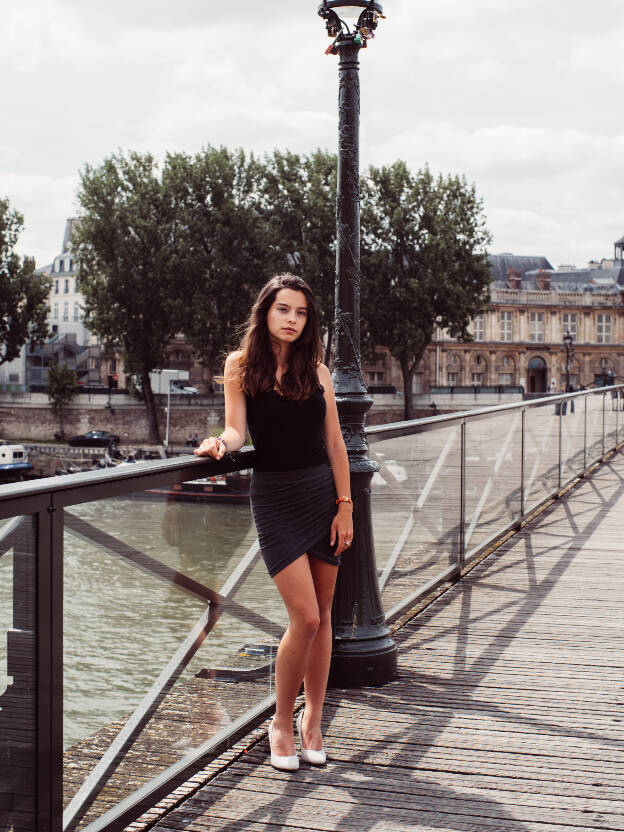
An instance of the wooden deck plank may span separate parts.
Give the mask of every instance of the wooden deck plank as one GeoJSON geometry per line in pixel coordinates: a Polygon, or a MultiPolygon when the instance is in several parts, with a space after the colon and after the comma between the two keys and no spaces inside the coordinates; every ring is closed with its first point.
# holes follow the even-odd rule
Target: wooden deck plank
{"type": "Polygon", "coordinates": [[[619,454],[527,527],[399,631],[399,679],[383,688],[327,693],[325,734],[330,761],[322,770],[303,765],[296,774],[282,774],[269,767],[267,741],[262,741],[154,826],[161,832],[273,832],[277,830],[339,832],[534,832],[568,832],[597,829],[624,830],[624,601],[623,538],[620,519],[624,511],[624,458],[619,454]]]}

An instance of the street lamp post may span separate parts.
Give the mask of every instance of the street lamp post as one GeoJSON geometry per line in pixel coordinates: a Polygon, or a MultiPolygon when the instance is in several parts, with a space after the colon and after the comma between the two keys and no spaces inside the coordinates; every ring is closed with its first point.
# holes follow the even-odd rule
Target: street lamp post
{"type": "Polygon", "coordinates": [[[574,350],[573,343],[574,339],[568,330],[563,338],[563,344],[565,352],[565,363],[566,385],[566,392],[569,392],[570,382],[570,377],[571,363],[574,356],[574,350]]]}
{"type": "Polygon", "coordinates": [[[373,475],[380,468],[368,457],[364,426],[365,416],[372,403],[363,380],[359,348],[360,268],[359,115],[360,111],[359,52],[374,35],[382,9],[380,3],[364,0],[325,0],[319,7],[319,15],[325,20],[327,31],[333,41],[326,53],[339,55],[339,143],[337,199],[337,241],[334,383],[341,426],[349,457],[354,513],[354,536],[352,545],[343,555],[343,563],[339,572],[332,615],[334,638],[330,682],[339,687],[386,683],[396,678],[397,651],[386,624],[380,597],[372,533],[371,483],[373,475]]]}

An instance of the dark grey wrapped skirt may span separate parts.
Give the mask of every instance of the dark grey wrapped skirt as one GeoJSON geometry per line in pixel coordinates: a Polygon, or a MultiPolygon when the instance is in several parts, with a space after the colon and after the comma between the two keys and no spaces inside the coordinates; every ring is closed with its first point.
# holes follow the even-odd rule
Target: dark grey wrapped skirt
{"type": "Polygon", "coordinates": [[[334,555],[335,546],[330,545],[331,524],[336,514],[336,493],[331,469],[327,463],[309,468],[282,472],[254,471],[250,489],[251,506],[260,544],[261,553],[271,578],[306,552],[338,567],[341,559],[334,555]]]}

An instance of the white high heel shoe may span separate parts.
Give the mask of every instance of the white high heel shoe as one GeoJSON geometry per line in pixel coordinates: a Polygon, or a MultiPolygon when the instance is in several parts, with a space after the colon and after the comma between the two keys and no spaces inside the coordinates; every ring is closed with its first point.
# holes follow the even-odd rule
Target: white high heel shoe
{"type": "Polygon", "coordinates": [[[318,750],[306,749],[303,744],[302,724],[303,710],[298,715],[296,721],[296,727],[299,735],[301,748],[301,758],[303,761],[313,765],[324,765],[326,762],[326,753],[324,749],[318,750]]]}
{"type": "Polygon", "coordinates": [[[270,762],[273,767],[279,770],[288,771],[296,771],[299,767],[299,759],[297,754],[285,756],[282,756],[274,754],[272,748],[272,741],[273,723],[272,721],[268,729],[268,738],[271,751],[270,758],[270,762]]]}

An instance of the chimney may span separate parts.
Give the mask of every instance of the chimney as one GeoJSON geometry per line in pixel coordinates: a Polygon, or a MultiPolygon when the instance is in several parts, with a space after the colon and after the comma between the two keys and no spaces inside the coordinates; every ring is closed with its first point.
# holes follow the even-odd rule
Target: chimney
{"type": "Polygon", "coordinates": [[[510,289],[518,291],[521,289],[522,277],[521,273],[517,270],[510,267],[507,271],[507,281],[510,289]]]}
{"type": "Polygon", "coordinates": [[[542,291],[550,291],[550,272],[543,269],[539,269],[536,276],[536,281],[538,289],[542,291]]]}

